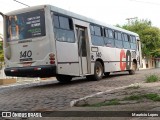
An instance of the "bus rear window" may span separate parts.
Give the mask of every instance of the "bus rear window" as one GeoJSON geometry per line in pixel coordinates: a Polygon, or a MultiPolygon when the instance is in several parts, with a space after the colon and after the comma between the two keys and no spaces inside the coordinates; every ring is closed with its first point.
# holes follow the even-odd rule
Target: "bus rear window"
{"type": "Polygon", "coordinates": [[[29,12],[15,15],[9,16],[7,17],[6,21],[6,25],[7,29],[6,27],[7,37],[7,41],[20,40],[31,38],[37,37],[44,36],[46,35],[45,26],[45,21],[44,10],[37,10],[35,11],[29,12]]]}

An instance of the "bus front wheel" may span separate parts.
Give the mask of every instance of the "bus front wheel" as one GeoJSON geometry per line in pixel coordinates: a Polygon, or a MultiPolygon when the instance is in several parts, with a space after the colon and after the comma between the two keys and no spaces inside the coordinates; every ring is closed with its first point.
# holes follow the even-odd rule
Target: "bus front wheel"
{"type": "Polygon", "coordinates": [[[66,75],[56,75],[56,79],[61,83],[68,83],[72,80],[72,76],[66,75]]]}

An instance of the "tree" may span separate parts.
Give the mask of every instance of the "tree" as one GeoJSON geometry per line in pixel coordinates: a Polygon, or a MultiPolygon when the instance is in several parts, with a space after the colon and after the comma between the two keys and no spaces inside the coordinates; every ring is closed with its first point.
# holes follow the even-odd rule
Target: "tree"
{"type": "Polygon", "coordinates": [[[156,27],[152,26],[152,25],[151,21],[147,20],[140,20],[136,19],[138,20],[133,21],[129,24],[123,25],[122,28],[135,32],[138,34],[139,34],[142,45],[142,55],[148,57],[155,57],[160,56],[160,29],[156,27]]]}

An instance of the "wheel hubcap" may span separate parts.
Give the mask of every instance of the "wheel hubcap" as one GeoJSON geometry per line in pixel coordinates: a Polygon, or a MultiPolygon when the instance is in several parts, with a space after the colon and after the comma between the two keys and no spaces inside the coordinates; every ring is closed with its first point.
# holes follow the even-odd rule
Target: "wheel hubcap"
{"type": "Polygon", "coordinates": [[[100,67],[96,67],[96,73],[99,77],[100,75],[101,77],[102,71],[100,67]]]}

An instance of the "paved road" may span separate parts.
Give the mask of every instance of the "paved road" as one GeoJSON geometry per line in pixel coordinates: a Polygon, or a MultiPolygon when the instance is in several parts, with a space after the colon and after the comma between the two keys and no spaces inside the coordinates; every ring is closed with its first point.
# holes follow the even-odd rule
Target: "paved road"
{"type": "Polygon", "coordinates": [[[108,77],[104,78],[103,80],[97,81],[88,81],[87,79],[83,78],[74,80],[69,84],[61,84],[56,81],[51,81],[40,83],[28,85],[24,85],[15,87],[7,88],[0,88],[0,111],[30,111],[45,111],[63,110],[69,107],[70,101],[92,94],[94,94],[101,91],[105,91],[111,89],[122,86],[131,85],[129,84],[140,82],[138,83],[144,82],[145,77],[148,75],[153,73],[158,75],[160,69],[152,69],[148,70],[145,70],[139,71],[134,75],[128,75],[128,73],[120,73],[112,74],[108,77]]]}

